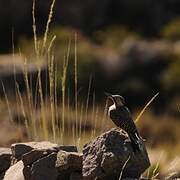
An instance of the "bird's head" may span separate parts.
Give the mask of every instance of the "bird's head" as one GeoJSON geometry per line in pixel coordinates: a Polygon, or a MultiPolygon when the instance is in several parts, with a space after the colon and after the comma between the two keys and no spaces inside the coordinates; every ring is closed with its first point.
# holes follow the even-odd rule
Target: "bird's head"
{"type": "Polygon", "coordinates": [[[111,100],[112,104],[115,105],[116,108],[122,106],[124,106],[125,102],[125,100],[122,96],[118,95],[113,95],[109,93],[105,93],[105,95],[106,95],[108,100],[111,100]]]}

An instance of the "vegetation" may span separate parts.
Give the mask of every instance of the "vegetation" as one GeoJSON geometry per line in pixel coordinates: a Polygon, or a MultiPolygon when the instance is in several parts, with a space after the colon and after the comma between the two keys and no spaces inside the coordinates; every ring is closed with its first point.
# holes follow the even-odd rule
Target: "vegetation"
{"type": "Polygon", "coordinates": [[[166,25],[164,27],[162,30],[162,35],[165,39],[173,41],[179,40],[180,38],[180,18],[178,17],[175,18],[166,25]]]}
{"type": "MultiPolygon", "coordinates": [[[[96,104],[96,91],[92,88],[93,84],[91,74],[96,65],[96,59],[102,55],[102,49],[98,47],[101,44],[103,48],[115,49],[122,40],[126,37],[132,36],[135,38],[139,38],[137,34],[130,32],[124,28],[118,26],[104,32],[98,32],[93,35],[93,40],[97,43],[96,46],[87,39],[71,30],[55,29],[50,32],[49,29],[54,7],[54,0],[51,6],[45,32],[43,37],[38,37],[36,31],[35,1],[34,1],[32,13],[33,17],[34,45],[22,38],[20,51],[27,55],[24,57],[24,78],[26,86],[26,94],[21,94],[19,83],[16,83],[16,97],[9,97],[6,93],[6,89],[4,89],[4,99],[1,99],[0,104],[2,108],[1,117],[9,115],[9,121],[2,121],[7,128],[7,131],[13,131],[11,137],[7,136],[9,143],[16,141],[33,140],[50,140],[62,144],[76,144],[80,150],[83,144],[90,140],[104,131],[114,126],[108,119],[106,115],[106,105],[96,104]],[[28,59],[32,59],[38,66],[38,77],[35,97],[33,97],[31,90],[32,87],[27,75],[27,71],[28,59]],[[44,60],[48,67],[48,79],[49,77],[48,92],[49,96],[45,95],[42,87],[41,74],[41,70],[39,64],[44,63],[44,60]],[[86,94],[81,94],[81,89],[84,85],[84,81],[88,81],[88,87],[86,87],[86,94]],[[6,103],[6,108],[3,107],[6,103]]],[[[137,124],[141,132],[142,136],[146,138],[149,148],[153,148],[162,149],[166,148],[168,159],[173,157],[174,152],[178,153],[180,149],[179,145],[174,148],[173,152],[170,150],[172,143],[177,144],[180,137],[179,128],[178,130],[179,122],[176,118],[162,117],[154,116],[151,112],[145,111],[149,104],[147,104],[141,113],[137,112],[137,124]],[[169,126],[169,121],[173,122],[169,126]],[[142,116],[143,112],[147,115],[142,116]]],[[[169,71],[164,77],[165,87],[170,86],[174,88],[174,85],[179,87],[180,67],[178,58],[169,65],[169,71]]],[[[161,158],[158,162],[154,161],[152,167],[147,171],[146,176],[152,179],[161,178],[161,158]]],[[[164,36],[169,37],[167,29],[164,36]]],[[[2,141],[1,144],[6,143],[8,143],[2,141]]]]}

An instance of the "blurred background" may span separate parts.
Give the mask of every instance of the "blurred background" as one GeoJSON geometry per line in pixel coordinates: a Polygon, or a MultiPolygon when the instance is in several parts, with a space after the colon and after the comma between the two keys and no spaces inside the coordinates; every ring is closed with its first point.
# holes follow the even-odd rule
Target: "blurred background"
{"type": "Polygon", "coordinates": [[[109,92],[115,94],[120,94],[125,97],[126,103],[135,119],[144,107],[155,94],[160,93],[149,106],[141,117],[137,124],[140,133],[146,140],[152,164],[151,170],[158,165],[156,176],[161,178],[172,173],[180,172],[180,0],[98,0],[59,0],[53,5],[51,0],[40,0],[34,1],[34,11],[32,0],[0,0],[0,78],[1,82],[0,89],[0,146],[8,146],[12,143],[30,140],[53,140],[60,143],[77,143],[81,149],[84,143],[114,126],[106,116],[105,108],[106,100],[103,92],[109,92]],[[48,25],[49,29],[46,32],[48,19],[50,20],[48,25]],[[33,13],[35,18],[33,22],[33,13]]]}

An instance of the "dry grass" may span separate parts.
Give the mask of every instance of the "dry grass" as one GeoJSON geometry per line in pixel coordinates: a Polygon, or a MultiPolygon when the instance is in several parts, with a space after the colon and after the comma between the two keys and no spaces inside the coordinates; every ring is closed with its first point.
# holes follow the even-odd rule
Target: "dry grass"
{"type": "MultiPolygon", "coordinates": [[[[0,112],[2,120],[0,124],[8,128],[3,128],[5,131],[1,131],[1,134],[0,145],[8,145],[13,142],[29,140],[48,140],[62,144],[76,144],[81,151],[84,144],[104,131],[113,127],[112,123],[106,116],[106,108],[95,104],[96,100],[95,91],[92,98],[93,106],[89,107],[90,96],[90,92],[92,84],[92,79],[90,75],[89,86],[87,92],[86,103],[79,102],[78,85],[78,53],[77,34],[75,34],[74,40],[70,39],[67,47],[67,51],[62,60],[63,62],[63,67],[60,80],[61,88],[61,99],[59,100],[57,96],[57,83],[58,85],[57,68],[54,60],[55,58],[53,52],[53,45],[56,38],[54,35],[48,46],[47,44],[47,39],[49,30],[49,26],[51,22],[55,0],[52,1],[44,35],[43,42],[39,41],[36,33],[36,29],[35,0],[34,0],[32,9],[33,21],[34,43],[34,49],[37,61],[41,61],[42,59],[46,59],[48,67],[49,87],[49,99],[43,93],[41,77],[41,70],[38,66],[38,75],[36,97],[32,97],[30,82],[27,75],[27,61],[25,57],[24,62],[24,78],[26,86],[26,94],[21,94],[18,83],[16,83],[16,97],[11,99],[7,96],[5,88],[4,93],[5,98],[1,100],[1,106],[7,105],[6,111],[3,112],[4,108],[0,112]],[[69,58],[72,42],[73,41],[74,53],[74,82],[70,82],[74,85],[74,101],[72,106],[69,101],[69,96],[67,84],[69,62],[69,58]],[[4,134],[6,130],[11,132],[6,138],[4,134]],[[37,98],[40,99],[40,105],[38,106],[37,98]]],[[[161,148],[162,144],[162,138],[168,139],[168,143],[163,143],[163,149],[166,145],[167,150],[170,141],[173,140],[173,143],[177,143],[180,138],[179,128],[178,127],[180,122],[175,119],[169,119],[169,117],[163,117],[163,119],[154,116],[145,110],[158,95],[157,93],[147,104],[136,118],[136,122],[141,119],[141,123],[138,123],[139,128],[143,137],[147,139],[147,142],[150,148],[156,147],[161,148]],[[147,114],[142,118],[143,113],[147,114]]],[[[151,171],[146,176],[154,179],[159,176],[160,159],[151,171]]],[[[180,146],[178,150],[174,148],[172,154],[176,151],[179,152],[180,146]]]]}

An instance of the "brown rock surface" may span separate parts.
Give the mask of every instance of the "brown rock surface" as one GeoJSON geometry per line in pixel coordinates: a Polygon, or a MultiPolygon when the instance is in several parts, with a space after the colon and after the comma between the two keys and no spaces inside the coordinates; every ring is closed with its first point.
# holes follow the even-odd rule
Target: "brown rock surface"
{"type": "Polygon", "coordinates": [[[83,178],[82,173],[74,172],[72,174],[71,172],[70,179],[71,180],[83,180],[83,178]]]}
{"type": "Polygon", "coordinates": [[[61,172],[65,171],[72,172],[78,171],[81,172],[82,170],[82,154],[75,152],[68,152],[60,150],[57,155],[56,167],[60,173],[61,172]]]}
{"type": "MultiPolygon", "coordinates": [[[[32,152],[33,156],[35,154],[47,153],[48,155],[48,152],[58,152],[58,150],[63,150],[71,152],[77,152],[77,147],[75,146],[60,146],[56,144],[47,141],[43,141],[41,142],[34,142],[20,143],[16,143],[11,145],[12,155],[15,160],[20,160],[24,154],[28,153],[33,150],[35,149],[38,150],[43,150],[40,152],[41,151],[36,152],[32,152]]],[[[26,156],[30,158],[31,154],[30,152],[30,154],[26,156]]]]}
{"type": "Polygon", "coordinates": [[[58,176],[58,172],[56,168],[55,167],[56,160],[57,156],[57,153],[51,153],[51,154],[34,162],[31,168],[31,179],[34,180],[56,180],[58,176]]]}
{"type": "Polygon", "coordinates": [[[48,155],[54,151],[48,150],[44,150],[34,149],[29,152],[23,155],[22,156],[22,160],[25,166],[31,165],[33,163],[39,159],[41,159],[43,157],[48,155]]]}
{"type": "Polygon", "coordinates": [[[115,180],[119,179],[120,175],[123,178],[139,178],[141,175],[150,165],[149,159],[143,141],[141,145],[142,149],[141,152],[134,153],[132,149],[131,143],[128,138],[126,134],[122,131],[118,129],[113,129],[104,133],[84,146],[83,153],[83,178],[89,180],[98,178],[96,179],[109,180],[107,179],[115,180]]]}
{"type": "Polygon", "coordinates": [[[38,150],[45,149],[49,149],[53,151],[53,150],[55,151],[59,146],[56,144],[51,143],[47,141],[43,141],[41,142],[34,142],[20,143],[16,143],[11,145],[12,155],[15,160],[20,160],[22,156],[23,155],[29,152],[34,149],[40,149],[38,150]]]}

